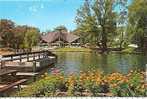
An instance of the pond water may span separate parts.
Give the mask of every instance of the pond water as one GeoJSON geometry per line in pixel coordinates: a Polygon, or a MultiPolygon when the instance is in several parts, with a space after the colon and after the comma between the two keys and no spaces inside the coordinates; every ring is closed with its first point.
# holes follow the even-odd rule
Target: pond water
{"type": "Polygon", "coordinates": [[[134,69],[138,69],[145,70],[145,64],[147,64],[147,55],[139,54],[140,55],[130,54],[120,54],[116,53],[106,54],[100,54],[96,52],[57,52],[54,54],[57,54],[58,58],[58,60],[55,66],[60,69],[66,74],[75,73],[79,73],[81,71],[86,71],[92,69],[97,69],[101,70],[105,73],[119,72],[125,74],[129,72],[130,70],[134,69]]]}

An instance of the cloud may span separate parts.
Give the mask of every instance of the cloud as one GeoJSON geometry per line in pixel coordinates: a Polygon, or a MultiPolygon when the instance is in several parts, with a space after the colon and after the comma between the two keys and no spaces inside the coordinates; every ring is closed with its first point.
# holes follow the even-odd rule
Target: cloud
{"type": "Polygon", "coordinates": [[[29,10],[31,13],[36,13],[38,10],[37,6],[31,6],[30,5],[29,10]]]}
{"type": "Polygon", "coordinates": [[[44,4],[41,4],[40,7],[42,10],[44,8],[44,4]]]}
{"type": "Polygon", "coordinates": [[[28,10],[29,8],[29,12],[33,13],[31,14],[36,14],[39,10],[44,8],[44,4],[39,4],[41,5],[35,5],[29,6],[28,10]]]}

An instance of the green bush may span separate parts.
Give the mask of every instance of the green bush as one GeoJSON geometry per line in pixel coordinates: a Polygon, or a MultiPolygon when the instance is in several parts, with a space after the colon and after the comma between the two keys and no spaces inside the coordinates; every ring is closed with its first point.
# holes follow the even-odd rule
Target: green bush
{"type": "Polygon", "coordinates": [[[50,77],[45,77],[45,78],[33,83],[26,88],[23,89],[23,90],[16,93],[15,96],[23,96],[21,97],[26,96],[54,96],[56,89],[59,85],[60,83],[61,85],[61,83],[60,79],[59,79],[54,76],[48,76],[50,77]]]}
{"type": "Polygon", "coordinates": [[[128,48],[127,48],[122,51],[124,53],[133,53],[135,50],[135,48],[130,48],[132,47],[128,48]]]}
{"type": "Polygon", "coordinates": [[[130,96],[134,97],[135,96],[147,96],[147,89],[145,87],[145,82],[144,78],[145,78],[143,74],[139,72],[135,71],[131,72],[127,75],[127,81],[125,81],[116,86],[112,88],[111,88],[110,92],[113,93],[114,96],[124,96],[122,97],[130,96]]]}
{"type": "Polygon", "coordinates": [[[39,97],[48,96],[90,96],[102,96],[99,94],[104,93],[106,94],[109,93],[113,96],[147,96],[146,92],[147,92],[145,79],[145,73],[140,71],[131,71],[126,75],[124,75],[120,73],[114,73],[106,75],[105,75],[99,72],[101,71],[93,70],[95,71],[81,72],[78,76],[76,75],[72,75],[64,76],[60,74],[48,75],[47,74],[40,80],[33,83],[27,87],[20,91],[15,94],[14,96],[28,97],[29,96],[39,97]],[[64,91],[64,95],[63,95],[62,91],[63,93],[64,91]]]}

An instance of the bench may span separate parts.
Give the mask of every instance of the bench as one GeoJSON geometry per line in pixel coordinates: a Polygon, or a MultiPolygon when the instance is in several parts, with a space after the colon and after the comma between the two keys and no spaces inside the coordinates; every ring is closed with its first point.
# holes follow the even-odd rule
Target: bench
{"type": "Polygon", "coordinates": [[[1,88],[0,89],[0,94],[1,94],[7,91],[15,86],[18,86],[19,91],[21,88],[21,86],[20,85],[28,80],[26,79],[22,79],[20,80],[19,80],[10,84],[5,86],[1,88]]]}

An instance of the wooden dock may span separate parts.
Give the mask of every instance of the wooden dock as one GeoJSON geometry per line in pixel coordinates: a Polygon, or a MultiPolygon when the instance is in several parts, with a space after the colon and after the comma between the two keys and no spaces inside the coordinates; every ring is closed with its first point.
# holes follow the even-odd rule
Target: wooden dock
{"type": "Polygon", "coordinates": [[[57,56],[51,52],[49,51],[37,51],[39,52],[35,52],[21,53],[17,54],[5,55],[2,56],[1,66],[0,68],[4,68],[17,70],[23,72],[32,72],[39,71],[43,68],[50,66],[56,62],[57,56]]]}
{"type": "Polygon", "coordinates": [[[39,51],[37,52],[33,52],[23,53],[7,55],[3,55],[1,59],[0,66],[0,96],[8,96],[4,94],[11,89],[16,88],[17,85],[18,89],[20,89],[21,88],[19,87],[29,79],[33,79],[31,80],[35,81],[37,76],[41,74],[43,69],[50,66],[56,62],[57,56],[49,51],[39,51]]]}

